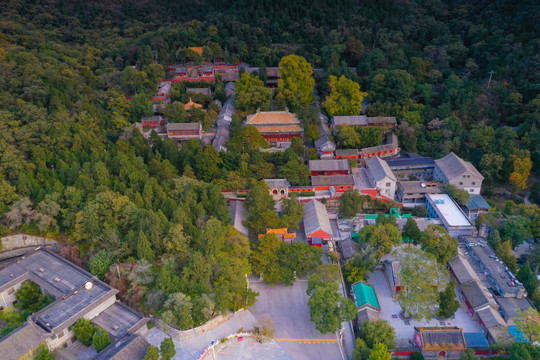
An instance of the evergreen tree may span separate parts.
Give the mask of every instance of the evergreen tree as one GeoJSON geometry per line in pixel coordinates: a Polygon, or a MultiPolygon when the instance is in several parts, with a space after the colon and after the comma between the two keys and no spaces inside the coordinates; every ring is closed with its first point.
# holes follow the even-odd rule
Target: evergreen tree
{"type": "Polygon", "coordinates": [[[137,245],[137,257],[140,259],[144,259],[151,262],[154,258],[154,253],[152,249],[151,244],[148,240],[145,234],[141,231],[140,230],[138,234],[137,245]]]}
{"type": "Polygon", "coordinates": [[[459,303],[456,299],[456,295],[455,290],[456,283],[453,278],[447,286],[445,290],[439,293],[439,309],[437,313],[438,317],[446,319],[452,317],[459,308],[459,303]]]}
{"type": "Polygon", "coordinates": [[[176,351],[174,343],[172,339],[173,338],[168,337],[163,340],[160,345],[160,349],[161,355],[163,360],[170,360],[176,355],[176,351]]]}

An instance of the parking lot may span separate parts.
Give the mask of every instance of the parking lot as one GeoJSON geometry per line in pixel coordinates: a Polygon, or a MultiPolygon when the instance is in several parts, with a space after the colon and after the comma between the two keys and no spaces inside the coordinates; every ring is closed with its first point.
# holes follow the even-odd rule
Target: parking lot
{"type": "Polygon", "coordinates": [[[271,319],[275,327],[274,337],[277,343],[281,347],[295,360],[338,360],[343,358],[335,334],[322,334],[316,330],[315,325],[311,322],[309,312],[307,291],[307,281],[297,281],[292,286],[278,285],[272,287],[251,277],[250,282],[250,288],[260,293],[256,303],[249,310],[257,320],[271,319]]]}

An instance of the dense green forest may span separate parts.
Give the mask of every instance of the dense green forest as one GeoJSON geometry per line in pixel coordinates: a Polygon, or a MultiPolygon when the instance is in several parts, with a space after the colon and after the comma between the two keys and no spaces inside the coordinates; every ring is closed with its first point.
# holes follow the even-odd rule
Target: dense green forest
{"type": "MultiPolygon", "coordinates": [[[[538,8],[534,1],[306,1],[156,1],[13,1],[2,1],[0,8],[0,194],[1,234],[17,229],[60,237],[65,235],[89,263],[93,272],[115,284],[130,303],[152,311],[161,307],[163,318],[184,328],[203,322],[218,311],[239,308],[253,301],[255,295],[246,289],[245,273],[249,273],[250,242],[231,227],[225,199],[220,195],[220,189],[238,189],[263,178],[283,176],[296,185],[305,185],[310,174],[297,155],[311,156],[300,142],[284,153],[264,154],[244,145],[243,137],[258,146],[260,139],[240,128],[240,117],[234,119],[229,153],[219,153],[212,147],[190,142],[179,150],[173,142],[153,136],[148,143],[130,124],[147,112],[145,108],[168,64],[181,62],[187,46],[205,46],[206,60],[221,59],[235,64],[244,62],[258,66],[277,66],[283,56],[293,53],[303,56],[315,68],[325,68],[324,76],[317,73],[317,90],[322,99],[330,93],[331,76],[343,75],[358,82],[361,90],[367,92],[368,114],[398,117],[400,144],[404,149],[437,158],[453,151],[474,162],[485,175],[488,184],[505,183],[524,159],[531,159],[534,169],[540,169],[540,50],[538,8]],[[107,270],[114,262],[138,276],[117,278],[107,270]]],[[[317,118],[311,107],[298,108],[306,130],[317,118]]],[[[291,218],[298,219],[298,210],[291,209],[291,218]]],[[[528,187],[526,180],[518,190],[528,187]]]]}

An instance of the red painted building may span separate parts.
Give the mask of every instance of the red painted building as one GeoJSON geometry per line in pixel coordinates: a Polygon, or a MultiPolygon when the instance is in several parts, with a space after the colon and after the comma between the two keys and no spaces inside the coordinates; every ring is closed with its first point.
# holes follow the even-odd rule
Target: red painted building
{"type": "Polygon", "coordinates": [[[309,244],[320,247],[324,243],[332,239],[333,234],[328,215],[325,205],[316,200],[312,200],[304,205],[304,216],[303,220],[306,237],[309,244]]]}
{"type": "Polygon", "coordinates": [[[143,117],[141,120],[142,126],[158,126],[164,124],[162,123],[166,123],[167,119],[160,116],[152,116],[148,117],[143,117]]]}
{"type": "Polygon", "coordinates": [[[303,129],[295,114],[293,114],[287,111],[274,111],[268,112],[258,111],[254,114],[248,115],[244,126],[254,126],[265,139],[269,142],[285,142],[290,141],[294,137],[303,137],[303,129]]]}
{"type": "Polygon", "coordinates": [[[359,151],[356,149],[339,149],[335,151],[336,159],[359,159],[359,151]]]}

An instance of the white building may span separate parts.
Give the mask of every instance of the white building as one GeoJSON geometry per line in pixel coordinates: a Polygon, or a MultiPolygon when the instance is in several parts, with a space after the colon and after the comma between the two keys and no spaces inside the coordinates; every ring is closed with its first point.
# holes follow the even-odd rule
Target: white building
{"type": "Polygon", "coordinates": [[[397,179],[392,171],[386,162],[382,160],[377,156],[376,156],[366,161],[367,174],[371,181],[375,186],[379,194],[390,199],[390,200],[394,200],[396,188],[397,179]]]}
{"type": "Polygon", "coordinates": [[[484,178],[476,168],[469,162],[463,160],[452,152],[444,157],[435,161],[434,178],[453,185],[460,189],[465,190],[471,194],[480,194],[482,182],[484,178]]]}

